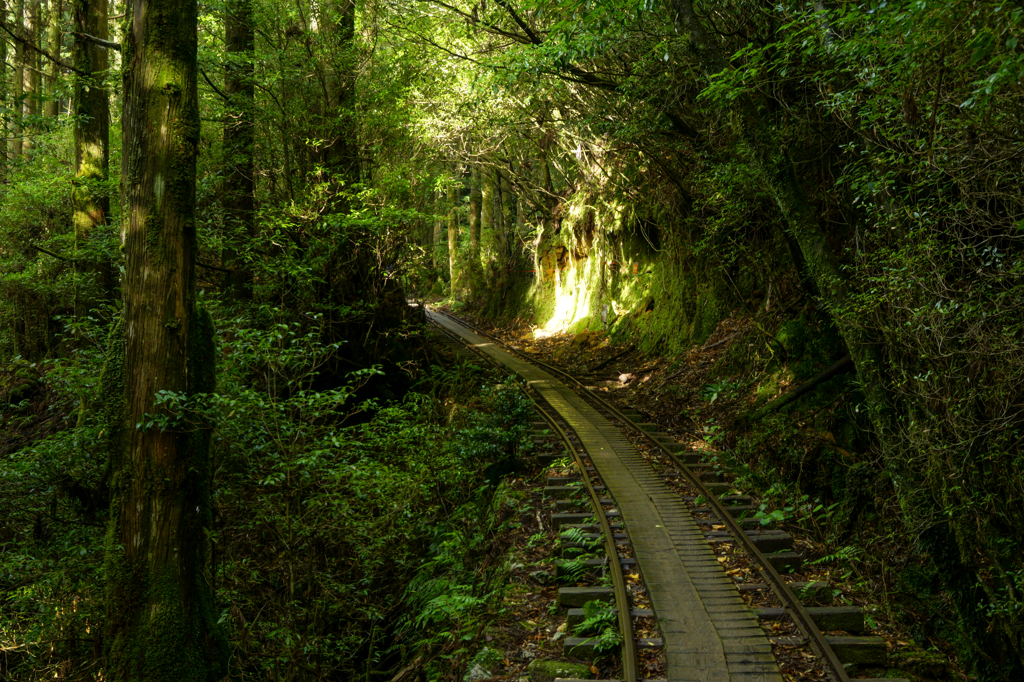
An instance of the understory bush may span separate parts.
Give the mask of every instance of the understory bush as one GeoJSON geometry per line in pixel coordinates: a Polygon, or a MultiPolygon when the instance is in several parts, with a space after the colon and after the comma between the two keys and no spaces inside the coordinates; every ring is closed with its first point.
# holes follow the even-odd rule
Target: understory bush
{"type": "MultiPolygon", "coordinates": [[[[403,400],[386,403],[355,399],[359,385],[380,372],[374,367],[353,371],[340,387],[315,390],[319,368],[336,361],[345,344],[323,344],[315,316],[303,324],[284,322],[253,330],[243,319],[222,321],[218,391],[214,394],[185,397],[163,393],[161,414],[152,416],[152,425],[177,430],[196,428],[214,416],[214,526],[209,535],[211,563],[209,574],[232,649],[230,677],[239,680],[390,679],[397,667],[417,655],[434,667],[461,654],[500,580],[501,562],[484,561],[495,549],[502,526],[494,510],[515,503],[500,492],[499,475],[514,470],[527,433],[528,403],[511,383],[493,383],[481,369],[467,364],[452,368],[408,366],[417,384],[403,400]]],[[[0,487],[0,679],[92,679],[102,671],[104,621],[102,551],[106,514],[106,455],[95,445],[103,441],[90,376],[98,375],[103,356],[94,352],[46,374],[47,402],[33,408],[30,401],[3,410],[52,409],[70,417],[28,446],[6,452],[0,487]]]]}

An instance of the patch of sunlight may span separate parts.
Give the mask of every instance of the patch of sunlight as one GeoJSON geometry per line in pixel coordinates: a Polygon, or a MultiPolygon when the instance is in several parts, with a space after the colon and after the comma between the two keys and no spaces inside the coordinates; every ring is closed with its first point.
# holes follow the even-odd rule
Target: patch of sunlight
{"type": "Polygon", "coordinates": [[[571,261],[567,269],[557,274],[554,284],[554,297],[555,303],[553,315],[541,326],[541,330],[548,335],[564,331],[572,325],[588,316],[592,307],[592,299],[599,294],[599,287],[589,286],[596,273],[590,271],[594,265],[591,258],[580,263],[571,261]]]}

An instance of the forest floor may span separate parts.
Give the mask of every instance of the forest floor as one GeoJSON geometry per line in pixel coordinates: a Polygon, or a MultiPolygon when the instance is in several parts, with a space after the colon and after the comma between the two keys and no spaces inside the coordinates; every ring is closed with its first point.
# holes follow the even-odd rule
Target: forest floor
{"type": "MultiPolygon", "coordinates": [[[[615,345],[600,330],[576,334],[543,332],[522,318],[499,325],[461,310],[456,314],[528,355],[573,374],[597,377],[590,385],[619,406],[635,408],[680,442],[688,443],[693,449],[718,451],[734,440],[734,434],[722,433],[716,425],[724,425],[726,430],[739,427],[750,403],[736,396],[714,399],[725,392],[715,370],[729,343],[741,338],[749,322],[739,319],[724,320],[705,343],[677,357],[648,356],[627,345],[615,345]]],[[[951,643],[924,636],[935,613],[892,589],[885,565],[901,566],[918,561],[890,535],[875,533],[873,524],[862,524],[845,544],[873,557],[874,562],[851,562],[822,540],[828,534],[820,528],[808,528],[807,518],[793,518],[778,525],[792,534],[806,559],[815,562],[814,571],[833,585],[838,601],[864,607],[869,631],[887,641],[890,667],[857,670],[856,677],[903,677],[918,682],[942,682],[973,679],[960,668],[951,643]]],[[[753,489],[754,502],[770,510],[782,502],[753,489]]],[[[789,679],[811,679],[810,672],[793,669],[789,679]]],[[[799,661],[786,662],[799,668],[799,661]]],[[[886,525],[883,517],[876,525],[886,525]]]]}

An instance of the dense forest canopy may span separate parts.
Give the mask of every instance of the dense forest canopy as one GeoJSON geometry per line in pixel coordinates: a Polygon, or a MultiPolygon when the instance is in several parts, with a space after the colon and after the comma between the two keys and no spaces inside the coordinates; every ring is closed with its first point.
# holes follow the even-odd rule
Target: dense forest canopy
{"type": "Polygon", "coordinates": [[[525,316],[549,330],[608,327],[613,338],[668,356],[702,344],[725,319],[752,324],[721,372],[747,376],[753,402],[732,450],[843,506],[846,521],[836,537],[892,533],[906,549],[894,591],[935,596],[941,626],[924,635],[954,642],[964,667],[982,679],[1019,679],[1024,670],[1024,184],[1024,8],[980,0],[763,3],[749,0],[359,0],[137,0],[6,0],[2,10],[0,100],[6,149],[0,164],[0,639],[0,676],[133,679],[118,663],[138,651],[129,617],[118,618],[119,580],[118,505],[128,495],[120,456],[139,433],[177,433],[153,453],[209,451],[209,476],[183,472],[180,484],[204,510],[195,540],[197,607],[208,676],[285,679],[391,679],[416,659],[436,666],[460,650],[450,642],[485,588],[452,578],[485,544],[483,470],[462,465],[510,456],[520,435],[503,419],[526,408],[496,390],[455,409],[444,392],[483,381],[469,373],[427,377],[421,331],[406,296],[438,296],[496,319],[525,316]],[[830,380],[820,409],[793,422],[830,440],[806,468],[799,436],[784,436],[776,418],[777,376],[803,382],[848,354],[855,373],[830,380]],[[163,380],[131,388],[156,370],[132,369],[159,336],[180,344],[163,380]],[[181,328],[151,314],[174,286],[181,328]],[[154,336],[133,345],[122,334],[150,323],[154,336]],[[899,522],[882,533],[870,518],[899,522]]]}

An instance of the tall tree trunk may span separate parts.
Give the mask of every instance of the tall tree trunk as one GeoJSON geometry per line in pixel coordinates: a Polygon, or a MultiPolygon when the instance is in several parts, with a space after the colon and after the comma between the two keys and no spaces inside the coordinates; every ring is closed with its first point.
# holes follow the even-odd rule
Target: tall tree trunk
{"type": "Polygon", "coordinates": [[[124,272],[122,318],[115,332],[104,383],[111,395],[122,394],[112,427],[116,433],[112,465],[111,510],[106,559],[108,648],[106,678],[114,682],[214,682],[226,675],[226,643],[219,630],[206,568],[205,531],[210,527],[209,427],[198,414],[181,422],[154,401],[160,390],[188,396],[214,389],[214,344],[211,317],[197,306],[195,290],[196,227],[195,222],[196,159],[200,125],[197,90],[197,0],[135,0],[128,8],[129,25],[123,41],[124,83],[122,188],[124,272]],[[154,416],[171,422],[153,425],[154,416]]]}
{"type": "Polygon", "coordinates": [[[491,246],[493,242],[493,234],[495,230],[495,187],[493,170],[485,166],[480,169],[481,181],[481,214],[480,227],[483,256],[483,260],[488,261],[493,258],[491,246]]]}
{"type": "Polygon", "coordinates": [[[527,203],[523,195],[516,193],[515,212],[515,244],[518,246],[526,232],[525,222],[526,208],[527,203]]]}
{"type": "Polygon", "coordinates": [[[435,270],[440,270],[440,250],[439,243],[441,238],[442,228],[442,221],[440,216],[442,207],[441,202],[441,195],[439,191],[434,191],[433,211],[435,215],[435,219],[430,250],[431,258],[431,262],[435,270]]]}
{"type": "MultiPolygon", "coordinates": [[[[13,113],[11,134],[9,148],[11,157],[16,159],[23,153],[23,124],[24,106],[23,97],[25,90],[25,47],[21,41],[15,41],[14,50],[14,66],[12,76],[12,90],[11,95],[13,103],[12,109],[13,113]]],[[[15,29],[19,35],[24,35],[25,0],[16,0],[13,14],[15,29]]]]}
{"type": "Polygon", "coordinates": [[[456,186],[450,186],[447,191],[449,208],[448,221],[448,253],[450,282],[451,286],[450,290],[453,295],[456,292],[459,276],[456,266],[457,257],[456,250],[457,245],[459,221],[458,212],[458,192],[456,186]]]}
{"type": "MultiPolygon", "coordinates": [[[[49,4],[47,42],[47,52],[56,58],[60,58],[61,48],[61,24],[63,9],[62,0],[50,0],[49,4]]],[[[59,98],[57,91],[57,85],[59,73],[59,66],[54,62],[49,60],[47,64],[46,87],[46,97],[44,101],[44,116],[48,119],[54,119],[58,117],[59,98]]]]}
{"type": "MultiPolygon", "coordinates": [[[[29,50],[26,54],[27,65],[28,95],[26,100],[29,114],[33,117],[37,117],[41,111],[40,105],[42,93],[42,88],[40,56],[36,50],[29,50]]],[[[30,0],[29,10],[27,14],[27,37],[33,46],[39,46],[41,42],[42,31],[41,12],[42,0],[30,0]]],[[[32,142],[30,137],[26,141],[26,147],[30,147],[32,142]]]]}
{"type": "Polygon", "coordinates": [[[515,216],[515,204],[516,198],[512,191],[509,175],[499,170],[497,172],[498,193],[499,199],[496,210],[501,211],[501,230],[496,232],[496,238],[497,249],[500,254],[500,261],[505,264],[506,268],[512,268],[512,246],[514,242],[515,216]]]}
{"type": "Polygon", "coordinates": [[[477,296],[483,283],[480,254],[480,244],[482,213],[481,175],[479,167],[471,164],[468,226],[469,232],[469,251],[467,261],[467,273],[472,297],[477,296]]]}
{"type": "Polygon", "coordinates": [[[223,187],[223,204],[231,245],[223,255],[224,264],[231,272],[226,277],[225,286],[236,298],[247,299],[251,297],[252,274],[247,264],[239,255],[240,244],[253,240],[255,233],[254,175],[254,127],[253,120],[255,100],[254,62],[253,0],[229,0],[226,7],[225,24],[225,44],[227,52],[225,71],[225,92],[229,98],[224,131],[224,164],[226,175],[223,187]]]}
{"type": "Polygon", "coordinates": [[[480,244],[482,197],[480,177],[480,170],[474,164],[471,168],[468,223],[469,235],[469,260],[472,269],[478,268],[480,256],[480,244]]]}
{"type": "Polygon", "coordinates": [[[328,102],[324,116],[324,130],[334,137],[328,140],[324,157],[326,164],[346,186],[350,187],[360,181],[360,169],[355,111],[356,77],[355,29],[356,11],[356,0],[332,0],[330,5],[334,15],[332,28],[336,44],[331,54],[334,60],[327,81],[328,102]]]}
{"type": "MultiPolygon", "coordinates": [[[[0,40],[0,107],[4,112],[0,118],[0,132],[4,141],[0,147],[0,180],[5,179],[9,154],[9,146],[6,141],[12,135],[10,131],[10,122],[8,102],[8,94],[10,83],[6,74],[7,67],[8,47],[5,35],[0,40]]],[[[0,0],[0,11],[5,19],[7,15],[7,0],[0,0]]]]}
{"type": "MultiPolygon", "coordinates": [[[[76,292],[76,314],[83,315],[100,301],[112,299],[116,285],[113,268],[101,249],[95,247],[96,229],[104,224],[109,213],[109,97],[105,81],[108,64],[107,50],[92,42],[77,36],[74,43],[74,63],[77,70],[90,76],[75,74],[73,98],[75,110],[75,175],[72,188],[73,220],[75,235],[76,265],[80,279],[76,292]]],[[[76,32],[106,40],[108,36],[107,0],[74,0],[74,19],[76,32]]]]}

